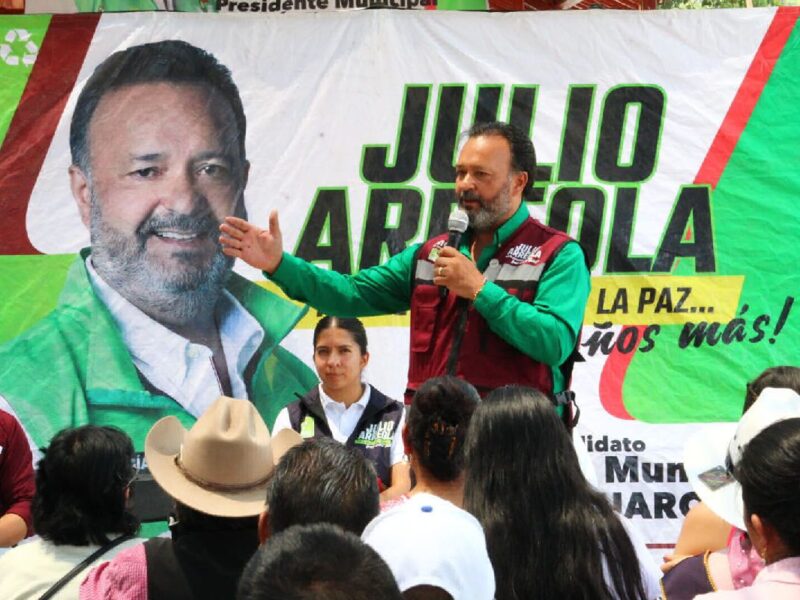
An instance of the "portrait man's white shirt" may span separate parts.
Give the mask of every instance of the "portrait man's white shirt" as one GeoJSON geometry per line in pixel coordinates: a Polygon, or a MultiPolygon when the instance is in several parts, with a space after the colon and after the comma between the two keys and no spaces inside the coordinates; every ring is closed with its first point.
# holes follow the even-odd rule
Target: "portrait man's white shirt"
{"type": "MultiPolygon", "coordinates": [[[[191,342],[151,318],[128,301],[102,279],[93,268],[90,255],[86,261],[87,270],[94,290],[111,314],[138,370],[150,384],[177,402],[193,416],[199,417],[223,391],[213,365],[211,349],[204,345],[191,342]]],[[[217,305],[217,322],[228,369],[233,397],[248,399],[244,372],[264,338],[264,333],[256,319],[225,289],[217,305]]]]}

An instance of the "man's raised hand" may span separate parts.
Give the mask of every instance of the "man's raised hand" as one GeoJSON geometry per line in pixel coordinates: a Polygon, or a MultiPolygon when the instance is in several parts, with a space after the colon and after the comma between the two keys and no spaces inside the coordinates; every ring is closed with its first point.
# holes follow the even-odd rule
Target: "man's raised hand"
{"type": "Polygon", "coordinates": [[[276,270],[281,261],[283,250],[277,211],[274,210],[270,212],[268,229],[263,229],[237,217],[227,216],[220,226],[221,235],[219,239],[224,254],[241,259],[250,265],[271,274],[276,270]]]}

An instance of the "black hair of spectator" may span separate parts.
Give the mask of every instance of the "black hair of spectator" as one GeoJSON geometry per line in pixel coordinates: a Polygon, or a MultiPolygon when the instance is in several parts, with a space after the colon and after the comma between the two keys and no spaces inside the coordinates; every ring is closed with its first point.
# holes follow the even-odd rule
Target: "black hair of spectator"
{"type": "Polygon", "coordinates": [[[745,400],[744,402],[743,413],[747,411],[757,399],[763,390],[768,387],[777,388],[789,388],[800,394],[800,368],[791,366],[776,366],[768,368],[752,381],[747,383],[745,400]]]}
{"type": "Polygon", "coordinates": [[[316,350],[319,335],[324,331],[331,328],[340,328],[350,333],[353,339],[359,347],[362,355],[368,353],[367,334],[364,325],[358,318],[347,318],[328,315],[319,320],[315,327],[313,334],[313,345],[316,350]]]}
{"type": "Polygon", "coordinates": [[[237,596],[237,600],[401,600],[401,595],[390,568],[376,552],[356,535],[329,523],[317,523],[309,525],[295,525],[272,537],[258,549],[246,567],[240,580],[237,596]]]}
{"type": "Polygon", "coordinates": [[[72,118],[70,132],[70,146],[73,164],[79,166],[84,173],[90,173],[89,148],[89,126],[95,110],[105,94],[131,85],[166,82],[176,85],[197,85],[216,92],[231,108],[236,126],[236,138],[240,161],[245,161],[246,120],[238,89],[232,78],[230,71],[208,52],[186,42],[178,40],[166,40],[135,46],[113,53],[100,64],[89,78],[78,98],[72,118]]]}
{"type": "Polygon", "coordinates": [[[484,136],[499,136],[504,138],[509,144],[511,155],[511,169],[515,172],[526,172],[528,179],[523,192],[523,198],[527,198],[535,181],[536,159],[535,150],[530,137],[520,128],[509,123],[496,121],[494,122],[479,122],[474,124],[466,133],[467,138],[472,138],[484,136]]]}
{"type": "Polygon", "coordinates": [[[741,459],[736,468],[736,479],[741,483],[745,512],[749,516],[755,514],[774,528],[792,556],[800,556],[800,470],[800,418],[790,418],[772,424],[759,433],[746,445],[741,459]]]}
{"type": "Polygon", "coordinates": [[[267,497],[270,533],[274,535],[293,525],[326,522],[335,524],[360,536],[367,524],[379,513],[379,493],[376,473],[370,463],[356,450],[345,446],[330,438],[319,438],[306,441],[286,452],[277,465],[268,488],[267,497]]]}
{"type": "Polygon", "coordinates": [[[453,481],[462,474],[464,466],[464,445],[471,417],[480,402],[480,397],[476,389],[466,381],[452,376],[444,376],[430,379],[423,383],[415,392],[407,417],[408,438],[417,460],[437,480],[445,482],[453,481]]]}
{"type": "Polygon", "coordinates": [[[454,600],[452,595],[442,588],[430,585],[418,585],[403,591],[402,594],[404,600],[454,600]]]}
{"type": "Polygon", "coordinates": [[[34,530],[40,536],[56,545],[102,545],[121,534],[135,534],[140,523],[127,507],[127,490],[135,472],[132,462],[134,451],[131,439],[118,428],[106,426],[85,425],[79,427],[64,429],[54,436],[39,463],[36,475],[36,491],[32,504],[34,530]]]}
{"type": "Polygon", "coordinates": [[[621,521],[604,494],[592,488],[581,472],[572,440],[549,399],[536,389],[508,385],[493,391],[483,399],[473,416],[467,438],[466,455],[465,508],[479,520],[484,528],[489,556],[495,571],[497,600],[520,600],[534,598],[645,599],[645,593],[634,548],[621,521]],[[601,565],[605,561],[608,566],[611,590],[607,586],[601,565]]]}

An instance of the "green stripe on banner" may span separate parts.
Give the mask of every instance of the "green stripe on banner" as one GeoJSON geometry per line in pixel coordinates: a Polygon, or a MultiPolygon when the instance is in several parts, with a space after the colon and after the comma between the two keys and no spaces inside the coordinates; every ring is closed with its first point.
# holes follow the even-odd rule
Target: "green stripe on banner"
{"type": "Polygon", "coordinates": [[[484,11],[489,10],[488,3],[486,0],[438,0],[436,6],[438,10],[455,10],[478,11],[484,11]]]}
{"type": "Polygon", "coordinates": [[[0,296],[3,300],[0,304],[0,344],[12,339],[27,329],[55,308],[60,293],[64,285],[69,267],[75,260],[75,254],[58,255],[0,256],[0,296]]]}
{"type": "Polygon", "coordinates": [[[663,327],[658,339],[658,352],[638,353],[629,368],[625,382],[625,398],[635,398],[625,406],[634,418],[648,422],[737,421],[741,413],[746,383],[768,367],[782,364],[799,365],[800,360],[800,220],[797,215],[800,195],[800,123],[796,110],[800,103],[800,26],[795,25],[725,168],[713,193],[712,206],[718,275],[743,275],[745,279],[735,319],[721,324],[717,334],[728,333],[712,345],[707,340],[698,347],[678,348],[682,326],[663,327]],[[670,378],[669,388],[677,391],[671,398],[657,392],[658,380],[666,376],[670,378]]]}
{"type": "Polygon", "coordinates": [[[5,138],[7,131],[25,87],[50,22],[50,15],[22,15],[18,16],[0,16],[0,146],[5,138]]]}

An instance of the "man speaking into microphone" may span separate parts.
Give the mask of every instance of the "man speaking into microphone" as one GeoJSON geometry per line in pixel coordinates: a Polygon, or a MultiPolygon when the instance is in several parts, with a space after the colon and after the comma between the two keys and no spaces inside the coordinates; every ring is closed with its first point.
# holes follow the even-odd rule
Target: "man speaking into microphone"
{"type": "Polygon", "coordinates": [[[262,229],[236,217],[228,217],[221,226],[223,251],[260,269],[290,297],[311,304],[321,312],[343,316],[379,315],[411,310],[409,372],[405,399],[408,404],[418,386],[431,377],[450,373],[471,382],[482,394],[505,384],[520,384],[534,387],[557,398],[567,389],[590,285],[590,277],[582,249],[576,241],[530,217],[523,198],[533,183],[536,153],[527,134],[507,123],[476,123],[466,134],[466,140],[457,160],[455,190],[459,207],[467,214],[468,226],[462,235],[457,235],[458,215],[451,215],[451,232],[411,246],[382,264],[350,276],[319,268],[284,252],[276,211],[270,213],[268,229],[262,229]]]}

